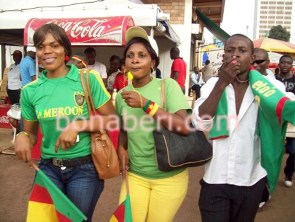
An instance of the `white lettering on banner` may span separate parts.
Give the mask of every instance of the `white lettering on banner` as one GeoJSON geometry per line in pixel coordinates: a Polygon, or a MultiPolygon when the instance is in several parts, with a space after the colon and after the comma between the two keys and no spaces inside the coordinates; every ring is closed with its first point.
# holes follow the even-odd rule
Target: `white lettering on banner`
{"type": "MultiPolygon", "coordinates": [[[[211,51],[207,52],[208,58],[210,60],[212,68],[214,71],[214,75],[217,75],[218,73],[218,69],[221,67],[222,63],[223,56],[224,52],[223,48],[219,48],[221,49],[215,49],[211,51]]],[[[202,62],[205,63],[205,61],[202,62]]]]}
{"type": "Polygon", "coordinates": [[[57,20],[52,20],[47,23],[53,23],[58,25],[63,28],[67,32],[74,38],[82,38],[86,37],[90,38],[94,38],[96,39],[106,35],[111,32],[112,32],[112,30],[106,31],[106,26],[102,24],[109,22],[111,20],[107,19],[103,19],[99,20],[95,19],[86,19],[88,20],[84,20],[76,22],[66,22],[62,21],[59,24],[57,20]]]}
{"type": "Polygon", "coordinates": [[[0,123],[3,123],[8,124],[9,122],[9,117],[7,116],[1,116],[0,119],[0,123]]]}

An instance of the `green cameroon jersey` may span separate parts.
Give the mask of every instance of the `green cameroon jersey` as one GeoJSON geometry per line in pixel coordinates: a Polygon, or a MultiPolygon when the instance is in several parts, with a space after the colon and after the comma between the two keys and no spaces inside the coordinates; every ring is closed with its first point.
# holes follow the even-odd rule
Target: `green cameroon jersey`
{"type": "MultiPolygon", "coordinates": [[[[163,172],[158,169],[155,154],[153,131],[157,126],[154,118],[145,113],[142,108],[135,108],[129,107],[121,97],[122,89],[116,97],[116,110],[120,117],[122,122],[122,126],[127,133],[128,137],[128,151],[130,163],[130,171],[144,177],[153,179],[169,177],[177,174],[184,169],[180,169],[168,172],[163,172]]],[[[182,109],[186,110],[190,109],[189,105],[180,88],[177,82],[170,78],[165,79],[166,99],[166,108],[169,113],[174,113],[182,109]]],[[[143,97],[147,98],[161,106],[161,88],[162,80],[155,78],[149,83],[140,88],[133,89],[130,84],[123,89],[129,91],[135,90],[140,93],[143,97]]]]}
{"type": "MultiPolygon", "coordinates": [[[[71,64],[69,73],[66,76],[58,78],[46,78],[47,70],[43,71],[40,78],[28,84],[22,89],[21,98],[21,108],[23,119],[30,121],[38,121],[40,124],[42,135],[43,135],[41,148],[42,158],[49,158],[56,157],[68,159],[89,155],[91,153],[90,146],[90,138],[89,133],[85,132],[79,133],[79,142],[78,142],[68,150],[59,149],[57,153],[55,153],[55,143],[62,130],[71,122],[75,120],[88,119],[88,111],[80,79],[80,70],[71,64]]],[[[89,74],[92,96],[96,108],[103,106],[110,98],[110,96],[106,89],[102,80],[97,72],[91,70],[89,74]]]]}

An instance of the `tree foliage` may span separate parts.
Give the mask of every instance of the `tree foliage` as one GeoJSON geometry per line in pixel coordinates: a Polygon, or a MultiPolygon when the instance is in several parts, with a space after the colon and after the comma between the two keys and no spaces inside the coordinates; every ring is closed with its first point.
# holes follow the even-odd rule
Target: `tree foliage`
{"type": "Polygon", "coordinates": [[[289,41],[290,37],[290,32],[287,31],[286,28],[285,28],[280,25],[276,25],[278,26],[274,26],[270,29],[269,33],[269,36],[267,37],[271,38],[285,41],[289,41]]]}

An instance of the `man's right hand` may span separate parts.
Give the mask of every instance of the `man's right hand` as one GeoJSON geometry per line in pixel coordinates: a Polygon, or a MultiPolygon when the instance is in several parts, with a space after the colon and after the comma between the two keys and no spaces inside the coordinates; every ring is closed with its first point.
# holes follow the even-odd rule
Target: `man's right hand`
{"type": "Polygon", "coordinates": [[[233,82],[236,77],[240,72],[240,63],[234,58],[233,57],[230,61],[226,61],[224,62],[219,70],[218,77],[219,75],[219,81],[225,84],[226,86],[233,82]]]}
{"type": "Polygon", "coordinates": [[[33,147],[30,137],[30,136],[27,132],[21,131],[16,137],[15,146],[15,150],[16,154],[20,160],[22,160],[29,163],[32,162],[31,155],[31,151],[33,147]]]}

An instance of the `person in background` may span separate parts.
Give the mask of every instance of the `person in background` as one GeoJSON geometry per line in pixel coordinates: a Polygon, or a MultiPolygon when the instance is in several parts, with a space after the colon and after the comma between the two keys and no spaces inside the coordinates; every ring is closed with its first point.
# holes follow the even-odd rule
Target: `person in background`
{"type": "Polygon", "coordinates": [[[35,62],[36,54],[36,48],[32,46],[28,46],[26,50],[27,51],[27,55],[21,60],[20,65],[20,70],[22,83],[22,87],[23,87],[27,84],[36,79],[36,60],[35,62]]]}
{"type": "Polygon", "coordinates": [[[210,60],[206,60],[205,62],[205,66],[200,70],[202,73],[204,83],[205,82],[207,82],[210,78],[214,76],[214,71],[211,65],[211,64],[210,60]]]}
{"type": "Polygon", "coordinates": [[[173,61],[171,68],[171,73],[170,77],[176,81],[177,81],[179,85],[183,92],[184,93],[185,93],[185,89],[186,73],[187,64],[186,63],[180,56],[180,52],[179,48],[176,47],[172,47],[170,51],[170,57],[173,61]]]}
{"type": "Polygon", "coordinates": [[[102,63],[98,61],[95,60],[96,56],[96,52],[94,48],[93,47],[89,47],[85,49],[84,52],[87,62],[88,65],[87,66],[88,69],[92,69],[98,72],[103,81],[106,87],[107,85],[107,77],[106,66],[102,63]]]}
{"type": "MultiPolygon", "coordinates": [[[[254,68],[267,78],[270,81],[281,91],[285,93],[286,91],[284,84],[276,79],[275,75],[274,74],[271,70],[268,69],[269,63],[270,62],[269,59],[267,51],[261,48],[254,48],[253,54],[254,58],[254,60],[252,64],[254,68]]],[[[287,93],[287,96],[291,95],[287,93]]]]}
{"type": "MultiPolygon", "coordinates": [[[[188,113],[189,106],[177,82],[170,78],[165,79],[166,103],[167,111],[159,107],[161,103],[161,88],[163,80],[151,77],[152,73],[159,63],[158,56],[158,47],[156,42],[152,37],[148,36],[145,30],[140,27],[135,26],[128,29],[126,33],[126,40],[127,44],[124,51],[125,69],[133,74],[133,78],[132,83],[119,92],[116,98],[116,110],[123,122],[119,142],[118,153],[122,169],[123,177],[128,177],[132,210],[133,221],[140,222],[172,222],[174,217],[181,205],[187,192],[188,184],[188,173],[187,169],[179,169],[168,172],[163,172],[158,169],[155,154],[153,131],[158,123],[167,128],[171,126],[172,131],[186,135],[189,131],[185,123],[188,113]]],[[[120,196],[120,203],[126,198],[126,178],[122,185],[120,196]]]]}
{"type": "Polygon", "coordinates": [[[72,64],[74,64],[78,69],[82,69],[87,67],[87,63],[84,58],[80,57],[82,56],[75,55],[73,57],[72,55],[71,61],[72,59],[72,64]]]}
{"type": "Polygon", "coordinates": [[[275,67],[275,71],[274,75],[277,76],[280,72],[280,70],[278,66],[276,69],[275,67]]]}
{"type": "Polygon", "coordinates": [[[107,85],[107,89],[111,92],[113,91],[113,85],[117,74],[120,73],[121,61],[120,57],[115,55],[112,55],[110,59],[110,69],[108,71],[107,85]]]}
{"type": "MultiPolygon", "coordinates": [[[[22,86],[23,87],[29,83],[35,80],[37,75],[38,70],[36,68],[36,60],[35,62],[36,54],[36,48],[33,46],[27,46],[26,51],[27,51],[27,55],[21,60],[20,65],[20,72],[21,76],[22,86]]],[[[18,124],[18,131],[22,131],[23,129],[23,121],[22,116],[18,124]]]]}
{"type": "Polygon", "coordinates": [[[118,93],[122,88],[123,88],[127,86],[128,84],[128,78],[125,66],[125,63],[123,57],[120,61],[121,65],[120,72],[116,75],[115,80],[113,85],[113,89],[116,89],[118,93]]]}
{"type": "Polygon", "coordinates": [[[200,96],[200,89],[201,87],[204,83],[202,77],[202,75],[198,67],[195,66],[192,73],[191,74],[191,89],[189,90],[194,91],[195,95],[196,93],[196,98],[199,98],[200,96]]]}
{"type": "Polygon", "coordinates": [[[203,178],[200,182],[201,186],[199,201],[199,206],[203,222],[210,222],[214,221],[223,222],[236,221],[253,222],[267,181],[266,177],[267,173],[261,164],[260,140],[257,130],[258,120],[257,118],[259,105],[255,102],[254,95],[249,85],[249,70],[253,61],[253,43],[248,37],[241,34],[235,34],[227,39],[224,46],[224,60],[219,72],[219,77],[213,77],[209,79],[201,89],[201,96],[195,103],[193,118],[194,125],[201,130],[209,131],[209,137],[213,143],[213,157],[205,166],[205,173],[203,178]],[[217,121],[221,117],[227,121],[226,126],[221,127],[217,121]],[[235,115],[237,121],[231,121],[235,115]],[[222,113],[225,109],[226,113],[222,113]]]}
{"type": "Polygon", "coordinates": [[[7,88],[7,92],[9,99],[11,102],[11,104],[18,104],[20,99],[20,90],[22,86],[21,81],[20,69],[19,66],[22,59],[22,52],[18,50],[16,50],[12,53],[13,59],[15,63],[10,65],[9,70],[7,76],[8,81],[7,88]]]}
{"type": "Polygon", "coordinates": [[[22,115],[24,120],[24,129],[18,135],[16,139],[15,151],[19,159],[31,164],[31,151],[36,141],[39,123],[43,137],[41,148],[41,159],[39,163],[39,167],[57,186],[87,217],[87,221],[90,222],[97,202],[104,188],[104,181],[99,178],[91,157],[91,147],[90,132],[95,132],[105,127],[111,119],[110,115],[114,116],[115,112],[109,95],[98,73],[90,70],[89,75],[93,99],[96,108],[101,117],[99,121],[102,124],[94,124],[89,121],[86,101],[83,98],[83,90],[80,79],[80,70],[74,65],[66,65],[67,58],[71,57],[72,50],[70,41],[67,36],[65,30],[56,24],[50,23],[42,26],[35,31],[33,38],[33,42],[37,49],[37,57],[45,69],[37,80],[27,85],[22,89],[21,98],[22,115]],[[62,120],[58,119],[61,114],[62,120]]]}
{"type": "MultiPolygon", "coordinates": [[[[286,91],[293,94],[294,97],[295,91],[295,77],[292,72],[293,63],[293,59],[291,56],[287,55],[283,55],[280,59],[278,64],[280,72],[277,76],[276,74],[276,79],[280,81],[285,85],[286,91]]],[[[289,155],[287,159],[285,169],[284,167],[285,179],[285,186],[290,188],[293,184],[293,177],[295,165],[295,138],[289,137],[287,137],[286,140],[285,146],[286,150],[289,155]]]]}
{"type": "Polygon", "coordinates": [[[267,51],[261,48],[254,48],[254,54],[253,52],[254,58],[253,65],[255,69],[265,76],[269,77],[267,78],[271,78],[275,79],[274,73],[270,70],[268,68],[270,62],[269,57],[267,51]]]}

